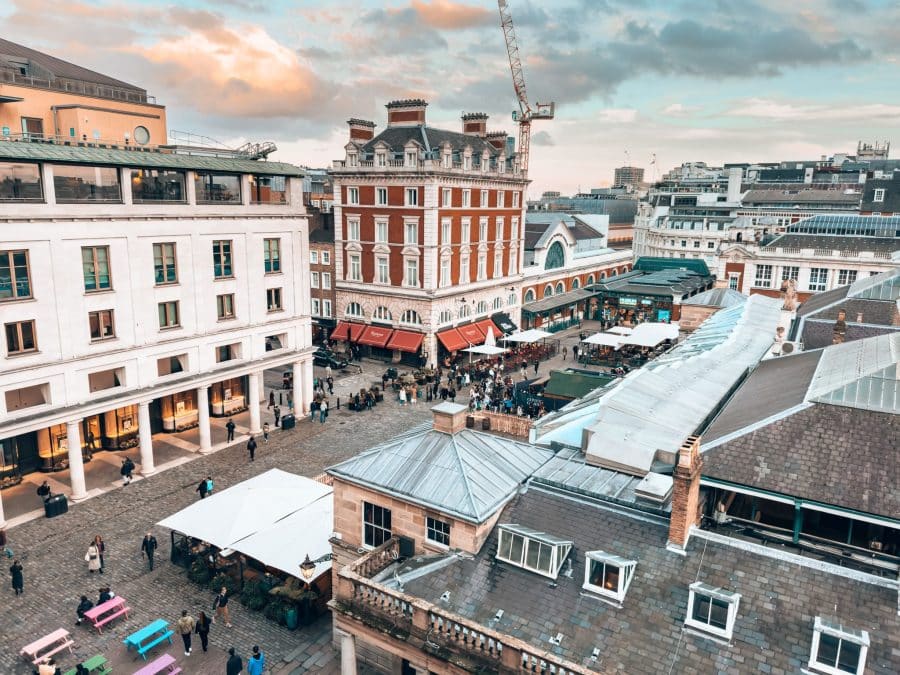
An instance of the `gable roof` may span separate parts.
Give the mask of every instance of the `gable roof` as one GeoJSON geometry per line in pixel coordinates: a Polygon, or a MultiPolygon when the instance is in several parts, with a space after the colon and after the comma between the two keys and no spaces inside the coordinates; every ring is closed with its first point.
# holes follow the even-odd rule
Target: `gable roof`
{"type": "Polygon", "coordinates": [[[554,455],[551,451],[513,440],[466,429],[454,434],[420,428],[414,432],[395,438],[328,469],[328,473],[340,479],[389,494],[403,500],[437,510],[467,521],[477,523],[483,522],[511,497],[531,474],[554,455]]]}
{"type": "Polygon", "coordinates": [[[491,157],[499,156],[500,151],[484,139],[480,137],[426,126],[399,126],[387,128],[363,145],[363,152],[374,154],[376,144],[382,143],[388,146],[392,152],[403,152],[404,148],[409,141],[414,141],[422,145],[426,152],[434,152],[440,155],[441,147],[445,142],[450,144],[453,152],[462,152],[466,146],[471,146],[473,156],[479,156],[487,149],[491,157]]]}

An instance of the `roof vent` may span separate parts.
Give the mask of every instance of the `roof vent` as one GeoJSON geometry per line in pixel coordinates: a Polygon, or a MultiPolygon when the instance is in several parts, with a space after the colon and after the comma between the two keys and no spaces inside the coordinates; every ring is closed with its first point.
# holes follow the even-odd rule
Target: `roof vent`
{"type": "Polygon", "coordinates": [[[550,643],[559,646],[564,636],[561,632],[556,634],[556,636],[549,639],[550,643]]]}
{"type": "Polygon", "coordinates": [[[446,591],[440,596],[440,600],[444,602],[449,602],[451,595],[450,591],[446,591]]]}
{"type": "Polygon", "coordinates": [[[591,657],[590,657],[592,661],[597,661],[599,657],[600,653],[600,649],[595,647],[592,651],[591,657]]]}
{"type": "Polygon", "coordinates": [[[504,614],[504,610],[503,609],[499,609],[496,613],[494,617],[495,622],[496,621],[500,621],[502,618],[504,614]]]}

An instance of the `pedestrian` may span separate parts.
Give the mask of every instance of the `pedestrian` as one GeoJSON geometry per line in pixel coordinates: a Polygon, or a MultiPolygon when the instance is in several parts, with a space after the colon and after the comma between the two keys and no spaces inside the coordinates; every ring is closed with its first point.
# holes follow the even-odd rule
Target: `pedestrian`
{"type": "Polygon", "coordinates": [[[122,464],[120,471],[123,481],[123,486],[125,486],[132,482],[132,474],[135,468],[133,461],[130,458],[126,457],[122,459],[122,464]]]}
{"type": "Polygon", "coordinates": [[[201,480],[196,489],[200,496],[200,499],[204,499],[207,495],[208,491],[208,479],[201,480]]]}
{"type": "Polygon", "coordinates": [[[319,413],[320,423],[324,424],[328,414],[328,405],[327,400],[323,399],[320,404],[320,409],[319,413]]]}
{"type": "Polygon", "coordinates": [[[150,531],[143,537],[141,548],[142,556],[146,555],[149,565],[150,572],[154,569],[154,556],[157,545],[157,541],[150,531]]]}
{"type": "Polygon", "coordinates": [[[270,392],[267,409],[271,409],[275,404],[275,395],[274,390],[271,390],[270,392]]]}
{"type": "Polygon", "coordinates": [[[417,404],[417,387],[416,385],[412,385],[410,389],[410,403],[414,405],[417,404]]]}
{"type": "Polygon", "coordinates": [[[331,378],[333,377],[333,373],[332,369],[330,365],[326,365],[325,370],[326,379],[331,378]]]}
{"type": "Polygon", "coordinates": [[[105,563],[104,559],[105,549],[105,543],[100,535],[95,535],[93,542],[99,553],[99,559],[100,567],[99,571],[102,575],[104,573],[105,563]]]}
{"type": "Polygon", "coordinates": [[[89,545],[84,559],[88,564],[88,569],[91,574],[101,569],[99,558],[99,552],[93,541],[89,545]]]}
{"type": "Polygon", "coordinates": [[[44,662],[38,665],[37,675],[60,675],[62,671],[60,669],[57,665],[55,660],[51,657],[44,662]]]}
{"type": "Polygon", "coordinates": [[[227,442],[230,442],[234,440],[234,435],[236,426],[232,418],[229,418],[226,424],[227,436],[227,442]]]}
{"type": "Polygon", "coordinates": [[[199,635],[203,652],[208,652],[208,639],[211,623],[210,618],[201,610],[197,619],[195,632],[199,635]]]}
{"type": "Polygon", "coordinates": [[[214,484],[213,479],[209,475],[206,480],[206,494],[208,495],[212,494],[214,486],[214,484]]]}
{"type": "Polygon", "coordinates": [[[578,344],[574,345],[572,350],[573,354],[573,360],[578,361],[579,350],[579,346],[577,345],[578,344]]]}
{"type": "Polygon", "coordinates": [[[334,391],[334,382],[333,377],[329,376],[326,379],[327,386],[329,391],[329,395],[333,395],[334,391]]]}
{"type": "Polygon", "coordinates": [[[255,645],[252,649],[252,656],[248,659],[247,670],[248,675],[263,675],[265,664],[264,656],[259,647],[255,645]]]}
{"type": "Polygon", "coordinates": [[[214,601],[213,608],[216,612],[216,615],[224,621],[226,627],[231,627],[229,609],[228,610],[229,596],[226,588],[222,587],[220,592],[216,597],[214,601]]]}
{"type": "Polygon", "coordinates": [[[251,463],[254,461],[255,451],[257,447],[257,443],[253,435],[251,434],[248,440],[247,445],[247,449],[249,453],[251,463]]]}
{"type": "Polygon", "coordinates": [[[405,388],[401,387],[399,391],[398,397],[399,399],[400,405],[405,405],[406,401],[406,392],[405,388]]]}
{"type": "Polygon", "coordinates": [[[563,362],[564,360],[565,362],[567,355],[568,351],[566,346],[563,346],[562,351],[563,362]]]}
{"type": "Polygon", "coordinates": [[[243,664],[241,658],[236,653],[234,647],[230,647],[228,651],[229,657],[226,666],[226,675],[239,675],[243,670],[243,664]]]}
{"type": "Polygon", "coordinates": [[[187,610],[182,610],[181,616],[178,620],[176,625],[183,641],[184,647],[184,652],[185,656],[190,656],[192,648],[191,640],[192,638],[192,634],[195,628],[195,622],[193,618],[189,616],[187,610]]]}
{"type": "Polygon", "coordinates": [[[51,489],[47,480],[44,480],[42,484],[38,487],[36,491],[37,495],[41,497],[45,503],[50,499],[51,495],[51,489]]]}
{"type": "Polygon", "coordinates": [[[538,372],[539,362],[538,358],[533,361],[533,366],[535,376],[538,372]]]}
{"type": "Polygon", "coordinates": [[[279,419],[281,415],[280,407],[276,404],[273,409],[274,421],[275,428],[279,426],[279,419]]]}
{"type": "Polygon", "coordinates": [[[320,405],[318,397],[311,402],[310,407],[310,421],[313,422],[315,421],[320,405]]]}
{"type": "Polygon", "coordinates": [[[24,584],[23,567],[17,558],[9,569],[10,569],[12,587],[17,596],[24,592],[24,584]]]}
{"type": "Polygon", "coordinates": [[[75,621],[76,625],[80,625],[85,617],[85,612],[89,610],[95,606],[84,594],[80,598],[79,604],[76,609],[77,620],[75,621]]]}
{"type": "Polygon", "coordinates": [[[268,423],[267,422],[263,424],[262,428],[264,440],[264,443],[268,443],[270,428],[268,423]]]}

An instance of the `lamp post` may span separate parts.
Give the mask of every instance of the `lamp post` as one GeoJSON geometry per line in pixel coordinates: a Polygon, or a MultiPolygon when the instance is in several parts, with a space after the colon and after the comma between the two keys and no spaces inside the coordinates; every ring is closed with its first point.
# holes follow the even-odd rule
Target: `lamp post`
{"type": "Polygon", "coordinates": [[[304,560],[299,566],[302,578],[307,583],[312,580],[317,564],[333,560],[333,555],[330,553],[322,556],[312,561],[307,553],[304,560]]]}

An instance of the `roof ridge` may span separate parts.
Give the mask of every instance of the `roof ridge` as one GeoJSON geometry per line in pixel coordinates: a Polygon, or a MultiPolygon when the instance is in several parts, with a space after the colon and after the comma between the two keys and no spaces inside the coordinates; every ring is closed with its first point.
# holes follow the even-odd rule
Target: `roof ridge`
{"type": "Polygon", "coordinates": [[[460,471],[464,485],[467,499],[472,512],[477,518],[481,518],[482,515],[475,502],[472,492],[472,486],[467,473],[467,468],[462,459],[460,449],[457,443],[456,433],[451,436],[451,445],[456,459],[459,465],[460,471]]]}

